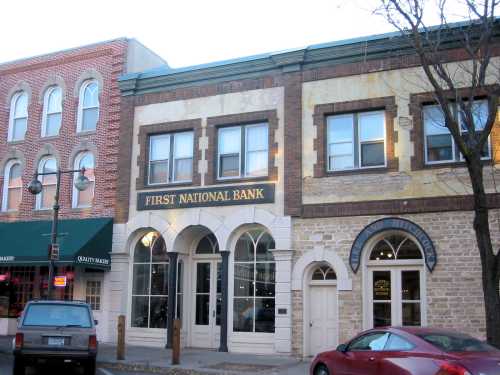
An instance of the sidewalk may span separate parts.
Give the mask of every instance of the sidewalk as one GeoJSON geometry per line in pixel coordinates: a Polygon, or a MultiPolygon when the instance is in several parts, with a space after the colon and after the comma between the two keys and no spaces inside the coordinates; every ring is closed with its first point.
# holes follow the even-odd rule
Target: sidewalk
{"type": "MultiPolygon", "coordinates": [[[[308,375],[309,362],[286,356],[221,353],[216,351],[200,349],[181,349],[181,364],[177,366],[170,366],[171,351],[166,349],[134,346],[127,346],[125,360],[121,361],[116,360],[116,346],[108,344],[99,344],[98,366],[104,368],[143,372],[150,372],[162,374],[176,374],[181,375],[188,374],[197,375],[222,374],[226,375],[247,374],[286,375],[308,375]]],[[[0,336],[0,353],[11,353],[12,343],[12,336],[0,336]]]]}

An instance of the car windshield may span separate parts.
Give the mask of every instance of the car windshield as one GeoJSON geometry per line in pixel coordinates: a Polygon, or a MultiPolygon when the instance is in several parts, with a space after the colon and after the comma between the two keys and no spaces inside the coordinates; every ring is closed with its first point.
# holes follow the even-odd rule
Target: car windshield
{"type": "Polygon", "coordinates": [[[88,308],[85,306],[58,304],[31,304],[28,308],[25,314],[23,322],[23,326],[45,326],[68,327],[76,327],[91,328],[91,320],[88,308]]]}
{"type": "Polygon", "coordinates": [[[472,337],[464,334],[456,333],[424,333],[416,335],[445,352],[485,352],[494,351],[495,348],[472,337]]]}

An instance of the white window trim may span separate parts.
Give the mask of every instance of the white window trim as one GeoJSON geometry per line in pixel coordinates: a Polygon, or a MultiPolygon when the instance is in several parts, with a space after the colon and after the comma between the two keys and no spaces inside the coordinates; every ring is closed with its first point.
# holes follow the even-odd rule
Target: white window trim
{"type": "MultiPolygon", "coordinates": [[[[39,173],[43,173],[43,168],[46,162],[51,159],[54,159],[56,163],[56,170],[59,168],[57,160],[53,155],[43,157],[40,161],[39,160],[37,172],[39,173]]],[[[39,193],[40,194],[36,194],[35,205],[35,210],[45,211],[46,210],[50,210],[53,208],[51,207],[41,207],[42,201],[42,192],[39,193]]],[[[42,183],[42,190],[43,192],[43,176],[39,176],[38,178],[42,183]]],[[[57,185],[55,184],[50,184],[53,185],[57,185]]]]}
{"type": "MultiPolygon", "coordinates": [[[[327,172],[337,173],[337,172],[361,170],[372,169],[387,168],[387,125],[386,120],[385,111],[382,110],[378,111],[376,110],[374,111],[354,112],[349,114],[353,116],[352,137],[352,154],[354,159],[355,149],[355,143],[358,147],[358,161],[359,167],[348,168],[342,169],[334,169],[330,168],[330,160],[329,147],[330,143],[347,143],[346,139],[338,142],[329,142],[329,134],[328,130],[329,124],[328,119],[337,115],[332,115],[327,117],[327,127],[326,158],[327,172]],[[355,135],[354,128],[355,124],[354,119],[354,115],[366,114],[364,113],[381,113],[383,117],[384,145],[384,164],[373,166],[367,166],[365,167],[361,166],[361,142],[359,138],[359,121],[357,122],[358,126],[358,135],[357,139],[354,139],[355,135]]],[[[380,141],[380,139],[372,141],[380,141]]],[[[354,165],[355,160],[353,160],[354,165]]]]}
{"type": "Polygon", "coordinates": [[[42,118],[41,133],[41,137],[51,137],[58,136],[59,134],[62,123],[62,91],[61,92],[61,111],[59,112],[48,113],[49,99],[51,95],[54,91],[58,89],[61,90],[59,86],[51,86],[51,87],[47,89],[44,96],[44,100],[42,118]],[[47,125],[48,115],[51,114],[58,114],[56,113],[61,113],[61,123],[59,128],[57,134],[53,135],[47,135],[47,125]]]}
{"type": "MultiPolygon", "coordinates": [[[[426,128],[426,124],[424,116],[424,110],[422,110],[423,133],[424,143],[424,159],[425,165],[435,165],[457,163],[461,163],[466,160],[460,152],[457,159],[456,151],[457,147],[455,141],[448,128],[445,128],[450,136],[452,143],[452,159],[433,161],[428,161],[427,137],[426,128]]],[[[487,140],[488,152],[489,156],[480,158],[482,160],[492,160],[491,134],[491,132],[487,140]]],[[[426,105],[423,107],[433,107],[440,108],[440,105],[436,104],[426,105]]],[[[461,125],[461,121],[459,118],[459,130],[461,134],[463,133],[461,125]]],[[[476,100],[479,102],[485,100],[476,100]]]]}
{"type": "Polygon", "coordinates": [[[220,131],[224,131],[224,129],[234,129],[238,128],[240,132],[240,138],[241,140],[241,136],[242,126],[231,126],[227,127],[222,127],[217,130],[217,141],[218,146],[217,155],[217,179],[220,180],[231,180],[238,179],[242,178],[241,163],[242,152],[241,147],[241,142],[240,140],[239,151],[238,166],[239,172],[238,176],[228,176],[224,177],[220,175],[220,162],[221,152],[220,148],[221,146],[221,142],[219,142],[219,137],[220,131]]]}
{"type": "Polygon", "coordinates": [[[95,79],[91,79],[84,82],[81,87],[79,93],[78,115],[77,116],[77,133],[84,132],[93,132],[97,129],[89,130],[82,130],[83,120],[83,107],[84,93],[86,89],[90,84],[95,83],[98,88],[98,102],[97,107],[89,107],[84,109],[93,108],[97,108],[98,110],[97,122],[96,127],[99,122],[100,111],[99,90],[99,82],[95,79]]]}
{"type": "MultiPolygon", "coordinates": [[[[187,132],[170,133],[173,138],[173,145],[171,141],[171,145],[173,146],[169,156],[171,155],[172,169],[172,179],[171,183],[188,183],[192,181],[192,178],[191,179],[179,180],[176,179],[176,165],[175,161],[179,159],[186,159],[184,158],[176,158],[175,155],[175,145],[177,137],[177,134],[181,134],[190,133],[192,136],[191,158],[193,164],[194,154],[194,132],[192,131],[185,131],[187,132]]],[[[194,170],[192,167],[192,171],[191,176],[193,176],[194,172],[194,170]]],[[[170,164],[170,160],[169,158],[169,162],[170,164]]]]}
{"type": "MultiPolygon", "coordinates": [[[[269,172],[268,173],[269,146],[268,148],[269,140],[269,127],[267,123],[263,122],[264,123],[260,123],[252,124],[244,126],[245,134],[245,150],[243,150],[245,153],[245,163],[244,178],[256,178],[268,176],[269,172]],[[248,129],[256,127],[261,127],[266,125],[267,135],[267,140],[266,144],[267,146],[265,150],[259,150],[255,152],[261,152],[266,151],[267,155],[266,166],[266,170],[264,174],[258,175],[249,175],[248,172],[248,129]]],[[[240,151],[240,160],[241,158],[241,149],[240,151]]],[[[241,164],[241,159],[239,163],[241,164]]],[[[241,170],[240,174],[241,176],[241,170]]]]}
{"type": "MultiPolygon", "coordinates": [[[[8,207],[8,195],[9,189],[10,175],[12,167],[18,164],[21,165],[20,161],[17,159],[13,159],[8,161],[5,167],[4,172],[4,179],[2,195],[2,212],[14,212],[18,211],[17,209],[13,209],[9,210],[8,207]]],[[[21,198],[22,196],[22,188],[21,190],[21,198]]]]}
{"type": "Polygon", "coordinates": [[[96,282],[100,283],[99,290],[100,291],[99,295],[89,295],[92,297],[99,297],[99,309],[95,310],[91,307],[93,312],[99,312],[103,310],[103,298],[102,300],[103,294],[103,284],[104,284],[102,279],[94,278],[90,278],[85,280],[85,301],[89,296],[87,293],[87,289],[89,281],[90,282],[96,282]]]}
{"type": "Polygon", "coordinates": [[[22,139],[13,139],[14,133],[15,111],[17,102],[19,98],[23,95],[27,95],[28,94],[24,91],[18,91],[20,92],[15,93],[11,100],[10,105],[9,123],[8,134],[8,142],[12,142],[21,141],[25,139],[27,130],[28,130],[28,117],[29,119],[28,106],[29,104],[27,100],[27,104],[28,103],[26,110],[27,114],[26,119],[27,124],[26,127],[26,131],[22,139]]]}
{"type": "MultiPolygon", "coordinates": [[[[76,188],[74,183],[75,183],[80,173],[76,172],[77,173],[73,173],[72,200],[72,208],[88,208],[92,207],[92,204],[86,205],[80,205],[78,201],[78,195],[79,191],[76,188]]],[[[79,165],[81,161],[85,156],[89,154],[93,156],[94,162],[94,171],[95,169],[95,156],[92,152],[88,151],[83,151],[78,154],[75,159],[74,164],[74,170],[80,169],[79,165]]],[[[95,175],[94,178],[94,183],[92,189],[92,197],[94,197],[95,189],[95,175]]]]}
{"type": "Polygon", "coordinates": [[[169,174],[171,161],[170,158],[171,152],[170,147],[171,139],[171,135],[172,134],[168,133],[166,134],[158,134],[150,135],[149,138],[149,144],[148,167],[148,186],[162,185],[169,184],[170,182],[170,172],[169,174]],[[151,161],[152,148],[152,144],[153,138],[168,138],[169,148],[169,158],[167,159],[161,159],[155,160],[152,162],[159,161],[163,161],[168,160],[167,165],[167,180],[164,182],[157,182],[155,183],[151,182],[151,167],[152,159],[151,161]]]}

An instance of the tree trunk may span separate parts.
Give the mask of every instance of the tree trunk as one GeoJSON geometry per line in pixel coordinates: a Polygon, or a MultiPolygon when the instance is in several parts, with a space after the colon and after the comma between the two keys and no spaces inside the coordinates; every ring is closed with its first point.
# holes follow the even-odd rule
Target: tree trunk
{"type": "Polygon", "coordinates": [[[498,257],[493,250],[490,233],[489,218],[489,212],[487,202],[487,198],[484,187],[483,172],[483,167],[479,155],[476,157],[472,157],[468,164],[468,168],[474,195],[474,221],[473,226],[475,231],[478,249],[479,249],[482,271],[482,282],[485,306],[486,324],[486,333],[488,343],[500,349],[500,297],[499,290],[500,274],[498,257]]]}

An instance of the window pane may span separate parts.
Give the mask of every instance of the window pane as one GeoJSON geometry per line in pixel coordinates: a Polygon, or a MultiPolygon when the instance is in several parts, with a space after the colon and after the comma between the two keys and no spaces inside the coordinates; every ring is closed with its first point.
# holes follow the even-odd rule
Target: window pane
{"type": "Polygon", "coordinates": [[[328,131],[328,144],[336,142],[346,141],[353,142],[353,115],[351,114],[344,115],[332,116],[328,118],[328,125],[327,123],[328,131]]]}
{"type": "Polygon", "coordinates": [[[421,324],[420,303],[403,303],[402,309],[403,311],[403,326],[420,326],[421,324]]]}
{"type": "Polygon", "coordinates": [[[254,295],[254,264],[250,263],[246,263],[240,264],[236,263],[234,267],[234,296],[244,296],[246,297],[254,295]]]}
{"type": "Polygon", "coordinates": [[[378,351],[383,350],[390,334],[386,333],[379,332],[377,333],[368,334],[359,338],[352,342],[349,346],[349,351],[362,351],[366,350],[371,351],[378,351]]]}
{"type": "Polygon", "coordinates": [[[329,145],[329,155],[335,156],[342,155],[352,155],[353,153],[353,144],[350,142],[345,142],[341,143],[333,143],[329,145]]]}
{"type": "Polygon", "coordinates": [[[426,137],[427,143],[427,160],[431,162],[434,161],[440,161],[453,160],[453,147],[452,138],[451,134],[444,134],[440,135],[430,135],[426,137]]]}
{"type": "Polygon", "coordinates": [[[275,329],[275,302],[274,298],[268,299],[262,299],[258,298],[255,302],[255,332],[261,332],[274,333],[275,329]]]}
{"type": "Polygon", "coordinates": [[[156,232],[149,232],[149,233],[143,236],[137,243],[135,247],[134,254],[134,262],[139,263],[145,263],[150,261],[150,242],[154,240],[154,233],[156,232]]]}
{"type": "Polygon", "coordinates": [[[8,191],[8,195],[7,200],[8,198],[7,206],[7,210],[16,210],[18,209],[21,202],[22,190],[22,188],[9,188],[8,191]]]}
{"type": "Polygon", "coordinates": [[[185,159],[176,159],[175,162],[175,167],[174,180],[177,181],[187,181],[192,179],[192,168],[193,162],[192,158],[187,158],[185,159]]]}
{"type": "Polygon", "coordinates": [[[414,345],[401,337],[397,335],[393,334],[391,334],[389,338],[389,340],[384,349],[384,350],[397,351],[406,351],[414,349],[414,345]]]}
{"type": "Polygon", "coordinates": [[[47,108],[47,113],[49,114],[61,112],[62,108],[61,103],[61,89],[59,88],[55,88],[51,90],[50,89],[50,94],[48,99],[47,108]]]}
{"type": "Polygon", "coordinates": [[[152,255],[152,261],[153,263],[158,262],[166,262],[168,261],[168,257],[166,247],[166,245],[163,237],[156,234],[150,246],[152,247],[151,251],[152,255]]]}
{"type": "Polygon", "coordinates": [[[133,327],[148,328],[148,319],[149,297],[132,297],[132,305],[131,322],[131,326],[133,327]]]}
{"type": "Polygon", "coordinates": [[[359,129],[359,136],[360,142],[370,141],[384,139],[384,116],[382,112],[370,112],[366,113],[361,113],[358,115],[359,129]]]}
{"type": "Polygon", "coordinates": [[[51,208],[54,203],[56,187],[55,185],[47,185],[49,186],[44,186],[42,187],[41,198],[41,207],[39,208],[51,208]]]}
{"type": "Polygon", "coordinates": [[[152,264],[151,285],[151,295],[168,295],[168,264],[152,264]]]}
{"type": "Polygon", "coordinates": [[[91,206],[93,202],[94,190],[94,186],[95,184],[92,180],[89,184],[88,188],[82,191],[77,191],[78,197],[78,201],[77,205],[80,207],[89,206],[91,206]]]}
{"type": "Polygon", "coordinates": [[[264,233],[259,239],[257,245],[256,251],[257,261],[274,261],[274,256],[270,250],[275,248],[275,243],[271,235],[264,233]]]}
{"type": "Polygon", "coordinates": [[[480,130],[484,129],[485,126],[488,118],[488,102],[486,101],[475,101],[473,104],[472,114],[473,114],[475,128],[476,130],[480,130]]]}
{"type": "Polygon", "coordinates": [[[238,332],[253,332],[254,305],[254,300],[251,298],[234,298],[233,328],[233,331],[238,332]]]}
{"type": "Polygon", "coordinates": [[[373,306],[373,326],[376,327],[387,326],[391,325],[391,304],[389,303],[374,303],[373,306]]]}
{"type": "Polygon", "coordinates": [[[150,264],[134,264],[133,269],[133,289],[132,294],[137,295],[149,295],[150,270],[150,264]]]}
{"type": "Polygon", "coordinates": [[[420,250],[416,244],[410,239],[406,239],[400,246],[398,250],[397,259],[422,259],[422,254],[420,250]]]}
{"type": "Polygon", "coordinates": [[[151,297],[150,302],[150,328],[159,328],[163,329],[167,328],[167,315],[168,297],[151,297]]]}
{"type": "Polygon", "coordinates": [[[246,233],[239,238],[235,248],[235,262],[248,261],[254,261],[254,245],[251,238],[246,233]]]}
{"type": "Polygon", "coordinates": [[[336,170],[349,169],[354,168],[354,158],[351,154],[351,156],[335,156],[337,157],[331,156],[329,159],[330,166],[330,170],[336,170]]]}
{"type": "Polygon", "coordinates": [[[195,310],[196,318],[196,323],[194,324],[201,325],[208,325],[209,323],[209,318],[210,314],[209,303],[210,296],[207,294],[203,294],[201,295],[196,295],[196,312],[195,310]]]}
{"type": "Polygon", "coordinates": [[[246,126],[246,147],[247,151],[268,151],[268,125],[261,125],[259,126],[246,126]]]}
{"type": "Polygon", "coordinates": [[[256,263],[256,270],[255,295],[263,297],[275,297],[275,263],[256,263]]]}
{"type": "Polygon", "coordinates": [[[22,187],[22,168],[20,164],[16,163],[11,166],[9,173],[9,184],[8,182],[9,187],[22,187]]]}
{"type": "Polygon", "coordinates": [[[82,122],[82,131],[91,131],[96,129],[98,118],[99,109],[97,108],[89,108],[87,109],[83,109],[82,114],[83,117],[82,122]]]}
{"type": "Polygon", "coordinates": [[[232,154],[234,153],[239,154],[241,145],[241,127],[231,127],[229,128],[223,128],[219,129],[218,143],[219,151],[219,155],[226,154],[232,154]]]}
{"type": "Polygon", "coordinates": [[[48,114],[47,116],[46,129],[45,128],[46,133],[45,136],[54,136],[59,134],[59,131],[61,123],[61,113],[56,113],[52,114],[48,114]]]}
{"type": "Polygon", "coordinates": [[[13,127],[12,140],[20,140],[24,139],[27,128],[27,119],[25,118],[21,118],[19,119],[15,119],[13,123],[13,127]]]}
{"type": "Polygon", "coordinates": [[[223,177],[232,177],[239,176],[239,172],[240,168],[239,163],[239,154],[233,154],[231,155],[225,155],[220,157],[220,176],[223,177]]]}
{"type": "Polygon", "coordinates": [[[15,102],[14,117],[15,118],[27,117],[28,115],[27,106],[28,108],[28,98],[26,93],[21,93],[17,98],[15,102]]]}
{"type": "Polygon", "coordinates": [[[370,260],[393,260],[396,258],[394,252],[392,248],[386,240],[382,239],[375,245],[371,253],[370,254],[370,260]]]}
{"type": "Polygon", "coordinates": [[[371,143],[361,144],[361,167],[376,166],[382,166],[385,164],[384,145],[383,141],[378,143],[371,143]]]}
{"type": "Polygon", "coordinates": [[[98,98],[98,87],[97,83],[93,82],[86,86],[84,93],[83,106],[85,108],[93,107],[97,107],[99,105],[98,98]]]}
{"type": "Polygon", "coordinates": [[[168,160],[165,161],[153,162],[150,163],[149,178],[149,182],[150,184],[161,183],[167,183],[168,181],[168,160]]]}
{"type": "Polygon", "coordinates": [[[198,293],[210,293],[210,280],[211,264],[209,263],[197,263],[197,272],[196,276],[197,280],[196,291],[198,293]]]}
{"type": "Polygon", "coordinates": [[[268,151],[254,151],[252,152],[247,152],[246,157],[246,172],[245,170],[247,176],[263,176],[267,175],[268,161],[268,151]]]}
{"type": "Polygon", "coordinates": [[[164,160],[169,159],[170,149],[170,135],[160,135],[158,136],[154,136],[150,138],[150,161],[160,160],[164,160]]]}
{"type": "Polygon", "coordinates": [[[449,134],[449,130],[446,128],[445,123],[444,115],[440,107],[440,106],[433,105],[431,106],[425,106],[423,109],[423,114],[425,134],[430,135],[449,134]]]}
{"type": "Polygon", "coordinates": [[[373,300],[391,300],[391,275],[390,271],[373,271],[373,300]]]}
{"type": "Polygon", "coordinates": [[[174,158],[192,158],[193,154],[193,132],[184,132],[175,134],[174,139],[174,158]]]}
{"type": "Polygon", "coordinates": [[[402,271],[402,300],[420,300],[420,282],[419,271],[402,271]]]}

